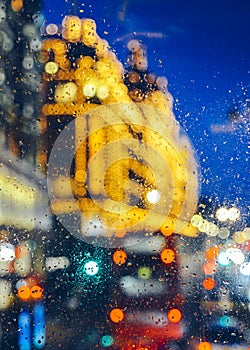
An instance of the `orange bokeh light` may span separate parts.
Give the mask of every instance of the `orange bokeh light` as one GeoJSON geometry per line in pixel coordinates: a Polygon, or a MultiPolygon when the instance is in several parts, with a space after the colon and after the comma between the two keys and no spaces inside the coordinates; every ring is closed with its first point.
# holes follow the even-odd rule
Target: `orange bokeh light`
{"type": "Polygon", "coordinates": [[[215,287],[215,283],[216,284],[214,279],[209,277],[204,279],[202,285],[203,283],[203,287],[207,290],[211,290],[215,287]]]}
{"type": "Polygon", "coordinates": [[[125,251],[123,250],[118,250],[114,252],[113,256],[113,260],[115,264],[120,265],[125,264],[127,259],[127,255],[125,251]]]}
{"type": "Polygon", "coordinates": [[[170,236],[172,235],[174,231],[174,227],[171,225],[164,225],[166,226],[162,226],[160,230],[161,232],[164,236],[170,236]]]}
{"type": "Polygon", "coordinates": [[[220,252],[220,248],[217,246],[212,246],[203,254],[205,254],[205,258],[209,260],[213,260],[214,259],[218,256],[220,252]]]}
{"type": "Polygon", "coordinates": [[[181,321],[182,317],[182,314],[180,310],[175,308],[174,308],[170,310],[167,315],[169,321],[173,323],[177,323],[181,321]]]}
{"type": "Polygon", "coordinates": [[[42,297],[43,293],[43,288],[39,287],[41,286],[36,285],[32,287],[31,290],[31,297],[36,300],[40,299],[42,297]]]}
{"type": "Polygon", "coordinates": [[[23,7],[23,0],[11,0],[11,6],[13,11],[15,12],[19,12],[23,7]]]}
{"type": "Polygon", "coordinates": [[[212,350],[212,345],[208,342],[203,342],[199,344],[198,343],[197,350],[212,350]]]}
{"type": "Polygon", "coordinates": [[[120,308],[116,308],[112,310],[111,309],[110,315],[110,319],[115,323],[117,323],[121,322],[124,318],[124,314],[123,310],[119,309],[120,308]]]}
{"type": "Polygon", "coordinates": [[[168,264],[173,263],[171,262],[175,261],[175,253],[172,249],[168,248],[167,248],[163,250],[162,249],[161,255],[161,259],[163,263],[168,264]]]}
{"type": "Polygon", "coordinates": [[[27,286],[21,286],[18,290],[18,297],[23,301],[25,301],[29,300],[29,299],[31,295],[31,291],[29,287],[27,286]]]}

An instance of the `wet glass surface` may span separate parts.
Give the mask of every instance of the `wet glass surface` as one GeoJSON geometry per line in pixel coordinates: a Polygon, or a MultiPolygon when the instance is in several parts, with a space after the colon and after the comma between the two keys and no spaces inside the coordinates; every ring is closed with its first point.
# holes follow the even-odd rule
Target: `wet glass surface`
{"type": "Polygon", "coordinates": [[[0,2],[0,77],[1,151],[0,186],[0,349],[112,349],[116,350],[145,349],[189,349],[193,350],[228,349],[249,349],[250,272],[249,249],[249,126],[250,104],[249,96],[250,48],[248,42],[250,28],[248,16],[250,7],[246,1],[213,1],[202,3],[195,1],[89,1],[36,1],[13,0],[0,2]]]}

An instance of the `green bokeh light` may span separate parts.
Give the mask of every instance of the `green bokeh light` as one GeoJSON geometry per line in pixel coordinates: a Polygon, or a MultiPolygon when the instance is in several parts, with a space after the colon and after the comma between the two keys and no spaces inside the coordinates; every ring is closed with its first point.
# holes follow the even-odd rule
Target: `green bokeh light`
{"type": "Polygon", "coordinates": [[[148,279],[151,277],[152,273],[151,269],[149,267],[143,266],[144,267],[140,267],[138,270],[138,277],[141,279],[147,280],[148,279]]]}

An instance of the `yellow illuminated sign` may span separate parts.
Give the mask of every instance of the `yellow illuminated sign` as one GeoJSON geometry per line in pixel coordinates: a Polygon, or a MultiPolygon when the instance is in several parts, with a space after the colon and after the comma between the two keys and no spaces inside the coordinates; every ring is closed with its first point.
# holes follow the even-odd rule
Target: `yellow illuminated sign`
{"type": "MultiPolygon", "coordinates": [[[[43,117],[53,117],[68,115],[75,117],[73,135],[75,144],[74,161],[74,179],[73,186],[69,174],[60,174],[65,181],[60,193],[60,176],[53,178],[51,209],[56,214],[82,212],[84,225],[89,221],[98,222],[107,236],[121,229],[131,232],[142,230],[150,232],[160,230],[165,237],[177,232],[194,237],[198,232],[198,228],[191,225],[190,220],[196,209],[198,193],[197,167],[188,138],[180,135],[179,128],[172,111],[173,99],[167,88],[167,78],[159,77],[154,79],[157,88],[149,88],[143,92],[129,89],[124,80],[124,68],[110,48],[107,42],[97,35],[95,22],[91,19],[80,19],[75,16],[66,16],[62,24],[62,39],[45,39],[42,46],[42,57],[45,64],[44,80],[54,84],[53,95],[50,102],[45,104],[42,109],[43,117]],[[95,56],[81,55],[72,63],[67,52],[70,48],[70,43],[79,43],[94,50],[95,56]]],[[[147,59],[144,48],[137,40],[129,45],[134,61],[134,65],[138,71],[143,72],[147,69],[147,59]]],[[[146,77],[150,87],[152,78],[146,77]]],[[[38,155],[38,161],[43,158],[42,154],[38,155]]],[[[60,148],[59,153],[64,151],[60,148]]]]}

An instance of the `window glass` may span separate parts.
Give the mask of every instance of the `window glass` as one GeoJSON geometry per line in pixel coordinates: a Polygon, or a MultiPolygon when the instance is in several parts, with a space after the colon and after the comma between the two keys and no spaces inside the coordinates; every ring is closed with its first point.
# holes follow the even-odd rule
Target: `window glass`
{"type": "Polygon", "coordinates": [[[249,183],[250,49],[248,42],[250,34],[249,14],[250,4],[243,0],[213,1],[208,2],[156,0],[80,1],[0,0],[0,132],[1,154],[0,181],[0,349],[81,349],[146,350],[183,349],[192,350],[249,349],[250,273],[249,183]]]}

